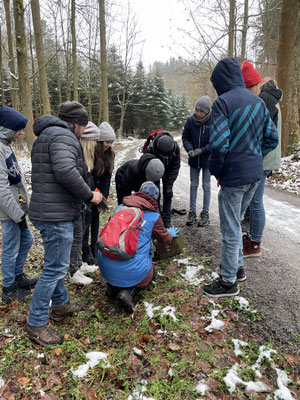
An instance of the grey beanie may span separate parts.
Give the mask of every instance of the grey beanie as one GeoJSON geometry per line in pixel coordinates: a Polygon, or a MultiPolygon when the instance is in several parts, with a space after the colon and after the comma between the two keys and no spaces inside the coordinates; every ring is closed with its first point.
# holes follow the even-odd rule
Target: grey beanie
{"type": "Polygon", "coordinates": [[[58,115],[59,118],[64,121],[73,124],[77,124],[81,126],[86,126],[88,123],[88,114],[83,105],[76,101],[66,101],[60,105],[58,115]]]}
{"type": "Polygon", "coordinates": [[[165,135],[160,136],[157,141],[156,146],[157,150],[162,154],[169,154],[173,152],[174,150],[174,140],[172,136],[169,136],[169,134],[165,134],[165,135]]]}
{"type": "Polygon", "coordinates": [[[146,179],[151,181],[154,182],[155,182],[161,179],[164,173],[164,171],[165,169],[163,164],[158,158],[154,158],[150,160],[145,169],[145,173],[146,179]]]}
{"type": "Polygon", "coordinates": [[[92,122],[90,120],[85,128],[83,135],[81,136],[81,140],[90,140],[99,141],[100,137],[100,132],[99,128],[92,122]]]}
{"type": "Polygon", "coordinates": [[[100,128],[100,139],[97,140],[99,141],[114,141],[116,140],[116,136],[114,131],[110,124],[107,122],[102,122],[100,125],[99,130],[100,128]]]}
{"type": "Polygon", "coordinates": [[[139,192],[146,194],[151,197],[155,200],[157,200],[159,196],[159,191],[158,187],[152,182],[148,181],[142,184],[139,190],[139,192]]]}
{"type": "Polygon", "coordinates": [[[200,110],[208,114],[211,112],[211,102],[210,97],[206,95],[207,96],[202,96],[196,101],[195,106],[195,110],[200,110]]]}

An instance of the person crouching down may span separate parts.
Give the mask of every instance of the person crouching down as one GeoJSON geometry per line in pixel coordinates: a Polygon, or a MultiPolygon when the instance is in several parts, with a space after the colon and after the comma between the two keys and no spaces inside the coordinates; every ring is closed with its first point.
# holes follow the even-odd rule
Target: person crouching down
{"type": "MultiPolygon", "coordinates": [[[[100,270],[102,275],[107,282],[107,288],[106,295],[111,298],[116,298],[119,305],[122,309],[129,313],[133,312],[133,303],[135,295],[142,289],[148,286],[153,279],[154,269],[152,263],[152,256],[151,243],[152,237],[158,241],[167,244],[171,243],[173,236],[177,236],[178,229],[174,228],[167,230],[164,226],[163,221],[159,213],[157,200],[159,196],[159,190],[153,182],[148,181],[143,183],[138,192],[123,198],[123,204],[116,207],[116,213],[121,206],[133,207],[143,211],[143,219],[138,237],[138,243],[136,252],[134,256],[126,261],[122,261],[110,258],[103,254],[104,250],[98,251],[98,258],[100,270]]],[[[101,233],[100,235],[99,248],[101,249],[101,233]]]]}

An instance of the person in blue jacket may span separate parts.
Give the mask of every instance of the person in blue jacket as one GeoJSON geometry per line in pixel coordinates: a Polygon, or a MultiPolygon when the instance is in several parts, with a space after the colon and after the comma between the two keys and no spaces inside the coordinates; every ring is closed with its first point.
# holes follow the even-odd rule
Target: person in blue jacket
{"type": "MultiPolygon", "coordinates": [[[[153,182],[147,181],[142,184],[139,191],[129,196],[124,197],[122,204],[131,207],[137,207],[144,211],[143,222],[143,228],[140,232],[138,238],[138,244],[136,256],[127,261],[121,261],[110,258],[102,254],[100,250],[98,252],[99,267],[102,275],[107,282],[107,289],[106,293],[108,297],[116,298],[121,308],[128,312],[133,312],[133,301],[136,294],[150,283],[153,278],[154,270],[152,263],[152,258],[151,241],[153,236],[158,241],[167,244],[171,243],[173,236],[177,236],[178,229],[174,228],[166,229],[160,215],[157,200],[159,196],[159,190],[153,182]]],[[[121,204],[116,209],[116,210],[123,205],[121,204]]]]}
{"type": "Polygon", "coordinates": [[[210,152],[209,138],[211,119],[211,101],[209,96],[202,96],[196,101],[194,113],[187,118],[182,135],[182,139],[183,145],[188,154],[188,163],[190,167],[190,208],[186,225],[191,226],[196,222],[197,218],[196,210],[197,192],[199,184],[199,176],[202,168],[203,207],[198,220],[198,226],[203,227],[209,223],[209,209],[211,193],[210,180],[211,177],[208,166],[208,159],[210,152]]]}
{"type": "Polygon", "coordinates": [[[212,121],[210,135],[211,154],[209,158],[209,170],[217,179],[221,187],[218,195],[219,207],[220,228],[222,236],[222,249],[220,277],[208,285],[204,286],[203,290],[204,294],[213,297],[234,296],[240,292],[236,280],[245,280],[245,274],[243,266],[243,248],[242,241],[241,220],[263,175],[263,157],[277,146],[278,138],[277,131],[263,100],[246,89],[239,62],[233,58],[225,58],[218,62],[211,75],[211,81],[219,96],[214,103],[212,109],[212,121]]]}

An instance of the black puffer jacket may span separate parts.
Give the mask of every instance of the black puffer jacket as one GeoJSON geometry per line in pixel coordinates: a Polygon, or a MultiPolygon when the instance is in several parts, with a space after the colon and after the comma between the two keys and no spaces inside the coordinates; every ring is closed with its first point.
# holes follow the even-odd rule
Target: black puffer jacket
{"type": "Polygon", "coordinates": [[[125,163],[120,167],[118,169],[115,176],[115,180],[118,202],[118,204],[121,204],[124,196],[130,196],[132,191],[138,192],[141,186],[146,180],[145,173],[145,169],[149,162],[156,157],[151,154],[145,154],[140,157],[140,159],[136,159],[130,160],[125,163]]]}
{"type": "Polygon", "coordinates": [[[264,84],[261,89],[261,93],[260,93],[259,97],[263,99],[266,105],[266,106],[270,113],[270,116],[276,127],[277,127],[278,121],[278,114],[279,110],[276,106],[281,99],[282,97],[282,90],[278,88],[273,80],[270,80],[264,84]]]}
{"type": "Polygon", "coordinates": [[[32,221],[48,221],[53,222],[74,220],[79,216],[82,202],[91,200],[93,195],[91,190],[85,182],[83,178],[84,172],[84,164],[82,152],[79,141],[71,130],[68,124],[53,116],[49,115],[44,115],[36,120],[33,127],[35,134],[37,138],[33,145],[31,154],[32,166],[32,195],[29,210],[29,216],[32,221]]]}

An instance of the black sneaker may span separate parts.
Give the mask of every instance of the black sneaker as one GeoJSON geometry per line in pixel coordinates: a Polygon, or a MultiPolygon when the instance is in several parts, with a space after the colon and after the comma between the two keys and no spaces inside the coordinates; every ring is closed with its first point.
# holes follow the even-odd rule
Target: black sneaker
{"type": "Polygon", "coordinates": [[[17,281],[9,287],[2,287],[2,300],[5,304],[9,304],[13,301],[25,302],[25,299],[28,294],[30,294],[30,292],[23,289],[19,289],[17,281]]]}
{"type": "Polygon", "coordinates": [[[38,278],[29,278],[23,273],[24,274],[17,275],[15,278],[16,281],[18,285],[18,287],[23,289],[30,290],[34,288],[35,287],[38,280],[38,278]]]}
{"type": "Polygon", "coordinates": [[[192,225],[196,222],[197,218],[196,214],[197,213],[193,212],[190,211],[188,215],[188,217],[186,223],[187,226],[191,226],[192,225]]]}
{"type": "Polygon", "coordinates": [[[244,269],[244,267],[239,267],[237,273],[236,278],[237,276],[237,281],[241,282],[245,281],[247,277],[246,276],[244,269]]]}
{"type": "Polygon", "coordinates": [[[140,291],[140,289],[135,287],[131,287],[124,289],[120,290],[116,298],[120,307],[120,308],[129,313],[133,312],[134,303],[133,303],[135,295],[140,291]]]}
{"type": "Polygon", "coordinates": [[[239,294],[239,288],[236,282],[232,284],[227,282],[225,282],[220,278],[215,279],[211,284],[203,286],[203,293],[208,296],[211,297],[227,297],[234,296],[238,294],[239,294]]]}
{"type": "Polygon", "coordinates": [[[201,212],[200,217],[199,215],[198,225],[199,227],[203,227],[209,224],[210,221],[209,214],[205,212],[201,212]]]}
{"type": "Polygon", "coordinates": [[[107,293],[105,293],[108,298],[112,299],[116,298],[116,297],[120,291],[121,289],[118,287],[112,285],[108,283],[107,282],[106,292],[107,293]]]}

